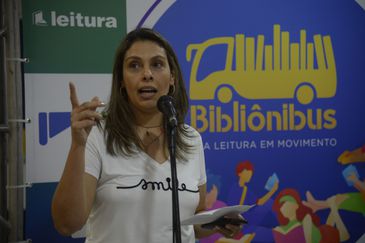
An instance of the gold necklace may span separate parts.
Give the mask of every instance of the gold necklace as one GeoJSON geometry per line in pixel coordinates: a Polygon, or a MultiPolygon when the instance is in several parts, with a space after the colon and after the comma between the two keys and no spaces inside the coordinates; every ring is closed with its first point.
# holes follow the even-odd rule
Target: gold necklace
{"type": "MultiPolygon", "coordinates": [[[[162,129],[161,131],[158,135],[153,138],[151,138],[151,141],[146,144],[146,142],[145,144],[141,138],[140,139],[140,140],[144,148],[144,149],[148,149],[151,145],[158,141],[159,141],[160,138],[163,133],[162,129]]],[[[151,134],[150,133],[146,133],[146,134],[147,137],[151,137],[151,134]]]]}
{"type": "MultiPolygon", "coordinates": [[[[155,128],[162,127],[162,125],[151,126],[147,126],[137,125],[139,127],[146,129],[146,135],[149,136],[152,134],[150,133],[149,129],[155,128]]],[[[159,137],[161,135],[160,133],[159,137]]]]}
{"type": "Polygon", "coordinates": [[[150,140],[147,144],[142,140],[145,140],[145,137],[143,137],[143,138],[139,136],[139,139],[142,145],[145,150],[149,148],[153,143],[157,142],[163,133],[163,129],[160,129],[160,133],[152,138],[153,134],[153,133],[148,130],[154,128],[162,127],[162,125],[154,126],[146,126],[136,125],[139,127],[146,129],[146,130],[145,134],[147,139],[150,140]]]}

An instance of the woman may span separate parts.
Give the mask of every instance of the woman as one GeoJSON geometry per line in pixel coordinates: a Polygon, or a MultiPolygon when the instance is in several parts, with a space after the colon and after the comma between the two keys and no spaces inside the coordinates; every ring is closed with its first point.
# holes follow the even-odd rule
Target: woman
{"type": "Polygon", "coordinates": [[[320,218],[313,213],[311,209],[302,204],[301,198],[299,194],[295,189],[288,188],[281,191],[276,198],[274,202],[273,209],[276,213],[280,225],[274,228],[273,231],[274,238],[276,243],[289,243],[293,242],[300,243],[336,243],[340,242],[338,230],[328,224],[322,225],[320,223],[320,218]]]}
{"type": "MultiPolygon", "coordinates": [[[[70,97],[72,106],[71,121],[72,143],[61,180],[55,192],[52,207],[52,213],[56,230],[65,235],[69,235],[78,230],[87,222],[89,230],[86,237],[86,242],[119,242],[154,242],[159,243],[172,242],[172,222],[170,170],[166,130],[167,126],[162,114],[157,107],[157,101],[163,95],[171,95],[176,102],[178,124],[177,131],[177,168],[179,184],[180,216],[182,220],[204,210],[206,177],[202,141],[198,132],[183,122],[188,109],[188,100],[181,71],[175,54],[168,42],[156,32],[150,29],[141,28],[130,32],[122,42],[117,51],[113,71],[113,76],[110,100],[105,110],[105,119],[95,110],[105,105],[96,97],[88,102],[80,104],[77,98],[75,86],[70,83],[70,97]]],[[[199,238],[218,232],[231,237],[240,230],[239,226],[228,225],[224,228],[206,230],[197,225],[181,227],[182,242],[195,242],[195,237],[199,238]]]]}

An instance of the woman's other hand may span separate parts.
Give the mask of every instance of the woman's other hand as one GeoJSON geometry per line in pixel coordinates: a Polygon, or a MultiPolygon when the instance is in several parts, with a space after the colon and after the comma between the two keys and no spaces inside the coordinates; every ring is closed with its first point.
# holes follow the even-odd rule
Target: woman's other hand
{"type": "MultiPolygon", "coordinates": [[[[228,238],[232,238],[234,237],[242,230],[244,223],[240,223],[241,224],[226,224],[223,226],[217,226],[215,227],[215,231],[224,235],[224,237],[228,238]]],[[[245,222],[245,219],[239,214],[235,215],[229,215],[225,216],[225,218],[230,219],[240,219],[244,222],[245,222]]]]}

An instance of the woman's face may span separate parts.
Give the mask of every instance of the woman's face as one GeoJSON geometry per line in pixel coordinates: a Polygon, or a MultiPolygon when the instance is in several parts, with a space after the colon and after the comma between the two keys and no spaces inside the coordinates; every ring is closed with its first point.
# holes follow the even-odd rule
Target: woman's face
{"type": "Polygon", "coordinates": [[[147,112],[149,113],[158,111],[157,106],[157,102],[160,97],[167,94],[169,90],[169,86],[174,84],[174,80],[171,72],[165,50],[154,42],[146,40],[144,41],[138,41],[134,43],[126,53],[123,64],[123,76],[122,87],[125,87],[131,106],[134,111],[147,112]]]}
{"type": "Polygon", "coordinates": [[[299,207],[297,203],[290,201],[285,201],[282,205],[280,209],[280,210],[284,217],[290,219],[290,220],[296,218],[296,212],[298,208],[299,207]]]}

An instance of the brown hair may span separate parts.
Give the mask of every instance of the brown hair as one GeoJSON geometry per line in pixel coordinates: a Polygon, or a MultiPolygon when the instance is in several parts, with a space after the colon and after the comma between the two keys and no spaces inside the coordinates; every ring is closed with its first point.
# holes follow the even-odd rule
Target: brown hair
{"type": "MultiPolygon", "coordinates": [[[[173,97],[175,101],[175,105],[177,114],[178,124],[176,135],[176,156],[180,159],[184,159],[182,151],[189,152],[191,146],[184,141],[183,137],[190,138],[186,126],[184,126],[184,120],[188,110],[188,98],[180,66],[176,55],[169,43],[157,32],[151,29],[145,28],[139,28],[128,33],[121,43],[116,52],[113,70],[112,84],[110,98],[108,105],[105,110],[107,115],[105,122],[105,131],[104,135],[106,140],[107,148],[108,153],[112,155],[122,154],[127,156],[137,152],[133,149],[135,144],[138,148],[143,149],[140,140],[134,128],[135,124],[135,118],[130,106],[125,89],[121,87],[123,76],[123,64],[126,53],[135,41],[151,41],[157,44],[165,50],[171,72],[175,81],[175,92],[168,94],[173,97]]],[[[166,131],[167,125],[165,121],[164,126],[166,131]]],[[[167,137],[165,132],[165,142],[167,137]]]]}

